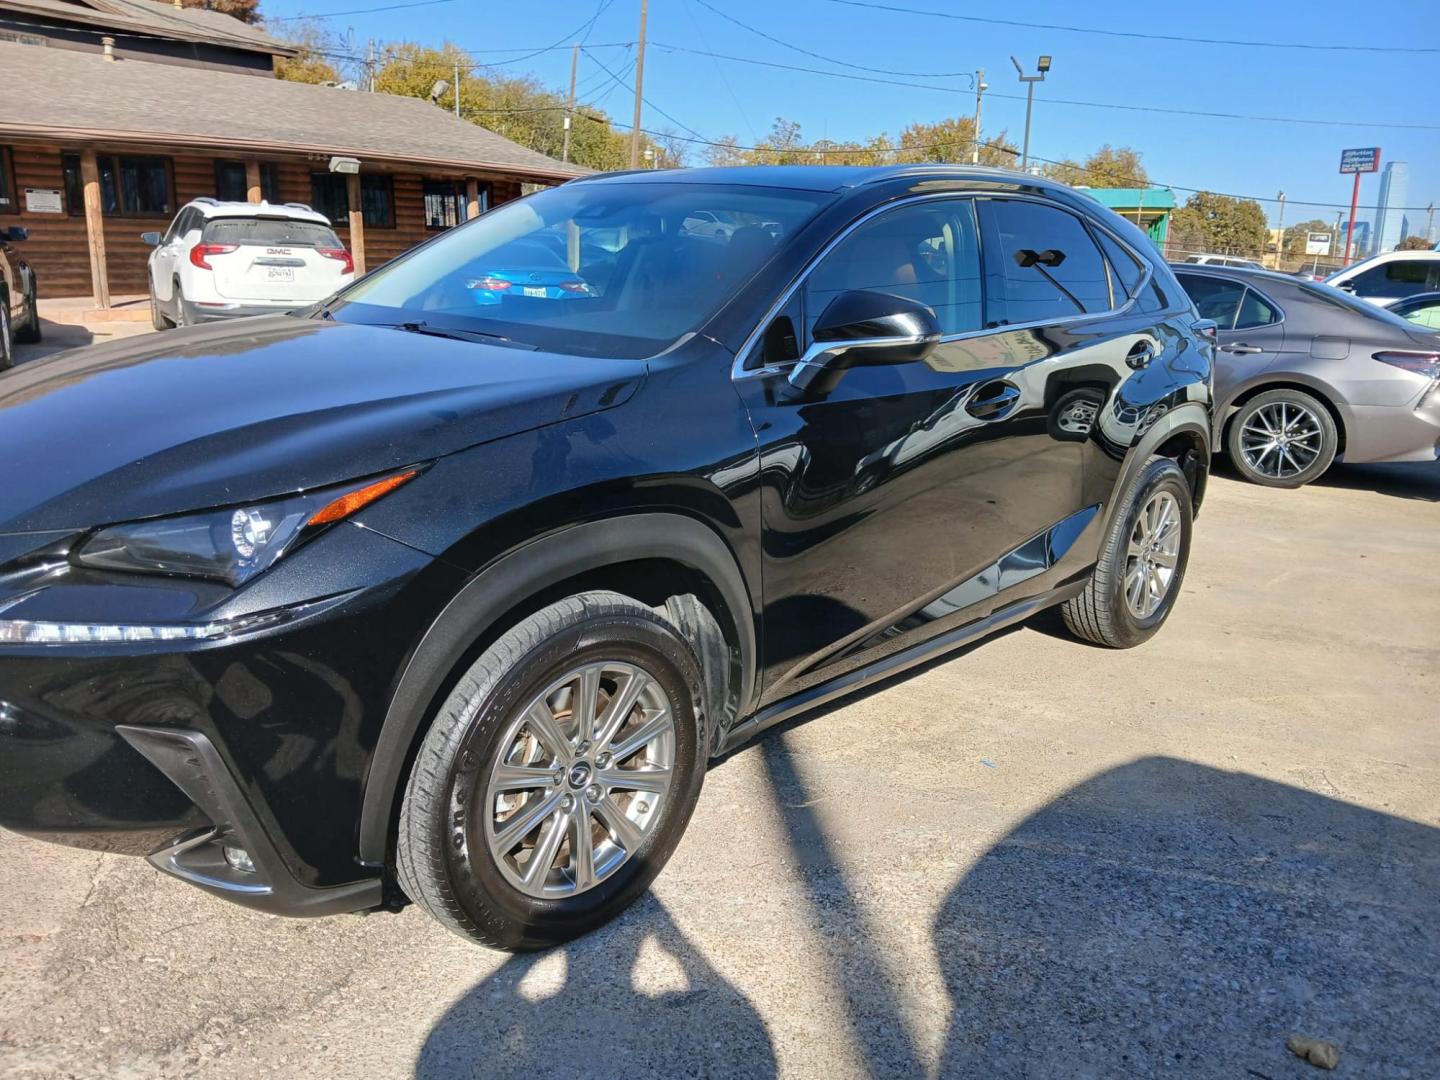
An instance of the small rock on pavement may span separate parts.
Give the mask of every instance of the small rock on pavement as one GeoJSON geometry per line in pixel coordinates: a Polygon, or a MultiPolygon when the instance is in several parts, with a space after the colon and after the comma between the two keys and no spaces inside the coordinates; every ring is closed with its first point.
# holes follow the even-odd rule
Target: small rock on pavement
{"type": "Polygon", "coordinates": [[[1340,1049],[1332,1043],[1304,1035],[1293,1034],[1287,1039],[1286,1046],[1292,1053],[1313,1065],[1328,1070],[1333,1070],[1339,1065],[1340,1049]]]}

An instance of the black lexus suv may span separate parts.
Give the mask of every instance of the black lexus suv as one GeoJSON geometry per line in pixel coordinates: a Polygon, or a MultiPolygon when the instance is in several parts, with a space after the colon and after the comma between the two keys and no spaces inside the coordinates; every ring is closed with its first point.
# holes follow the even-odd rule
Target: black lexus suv
{"type": "Polygon", "coordinates": [[[283,915],[317,915],[419,904],[451,929],[494,947],[534,949],[609,920],[647,887],[681,839],[710,759],[781,720],[1056,605],[1079,638],[1117,648],[1145,642],[1176,604],[1207,472],[1213,336],[1144,235],[1085,195],[1035,177],[974,167],[705,169],[596,176],[510,203],[422,245],[311,310],[110,343],[24,365],[0,378],[0,825],[44,839],[146,855],[157,868],[229,900],[283,915]]]}

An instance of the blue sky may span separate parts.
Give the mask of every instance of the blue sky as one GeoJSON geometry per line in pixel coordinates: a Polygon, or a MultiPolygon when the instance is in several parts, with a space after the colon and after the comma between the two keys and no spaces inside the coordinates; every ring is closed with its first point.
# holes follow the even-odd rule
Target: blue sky
{"type": "MultiPolygon", "coordinates": [[[[1379,47],[1375,52],[1266,48],[1136,39],[910,15],[824,0],[712,0],[713,6],[785,42],[838,61],[927,75],[915,78],[854,71],[850,74],[925,85],[904,86],[780,70],[666,50],[666,44],[811,68],[838,68],[748,32],[693,0],[650,0],[644,96],[686,126],[711,139],[731,133],[747,144],[764,135],[777,115],[801,122],[805,138],[851,139],[974,111],[969,79],[930,75],[986,69],[985,134],[1005,129],[1018,144],[1024,121],[1023,91],[1009,58],[1013,53],[1030,67],[1041,52],[1055,57],[1049,77],[1037,87],[1031,153],[1044,158],[1081,157],[1104,142],[1136,147],[1154,181],[1261,198],[1274,223],[1277,190],[1287,193],[1286,222],[1333,217],[1338,206],[1302,206],[1305,201],[1349,205],[1350,179],[1336,172],[1342,148],[1379,145],[1385,161],[1409,162],[1408,207],[1440,202],[1440,116],[1428,99],[1440,53],[1440,1],[1394,0],[1360,8],[1351,0],[1313,0],[1303,3],[1226,0],[1187,5],[1131,0],[1078,4],[1071,0],[973,0],[876,0],[890,6],[1117,31],[1237,40],[1379,47]],[[1048,98],[1346,123],[1337,125],[1195,117],[1064,105],[1048,98]],[[1380,125],[1435,125],[1430,131],[1380,125]],[[1429,54],[1388,50],[1434,48],[1429,54]]],[[[550,0],[537,4],[451,0],[431,6],[333,17],[325,25],[356,40],[453,41],[485,60],[502,61],[549,44],[604,9],[587,36],[595,57],[618,73],[634,54],[623,47],[602,47],[635,40],[640,0],[550,0]]],[[[581,100],[609,92],[599,103],[618,120],[629,122],[630,99],[588,56],[581,56],[581,100]]],[[[345,12],[404,0],[263,0],[268,17],[345,12]]],[[[558,89],[569,81],[568,47],[496,68],[513,74],[528,71],[558,89]]],[[[1379,178],[1362,180],[1360,213],[1378,195],[1379,178]]],[[[647,108],[645,128],[680,127],[647,108]]],[[[1413,233],[1425,230],[1424,209],[1410,213],[1413,233]]]]}

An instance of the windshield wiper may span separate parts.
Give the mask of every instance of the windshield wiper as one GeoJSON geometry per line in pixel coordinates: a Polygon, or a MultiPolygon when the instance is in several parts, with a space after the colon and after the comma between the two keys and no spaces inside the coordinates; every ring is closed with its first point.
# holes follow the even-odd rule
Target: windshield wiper
{"type": "Polygon", "coordinates": [[[481,331],[435,326],[423,321],[407,321],[389,325],[393,328],[408,332],[472,342],[495,343],[536,352],[538,346],[517,342],[503,335],[481,331]]]}

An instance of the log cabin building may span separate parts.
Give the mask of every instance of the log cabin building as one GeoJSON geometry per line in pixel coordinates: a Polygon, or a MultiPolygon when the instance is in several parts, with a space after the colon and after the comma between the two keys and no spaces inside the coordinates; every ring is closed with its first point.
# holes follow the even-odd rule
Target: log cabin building
{"type": "Polygon", "coordinates": [[[556,184],[584,172],[467,122],[425,100],[283,81],[273,77],[273,59],[295,51],[264,32],[220,13],[150,0],[0,0],[0,81],[10,89],[0,96],[0,226],[21,225],[30,231],[24,250],[44,298],[92,296],[96,307],[109,307],[112,297],[146,294],[148,249],[140,233],[165,228],[180,206],[197,197],[307,204],[330,217],[361,270],[379,265],[443,229],[521,194],[523,184],[556,184]]]}

